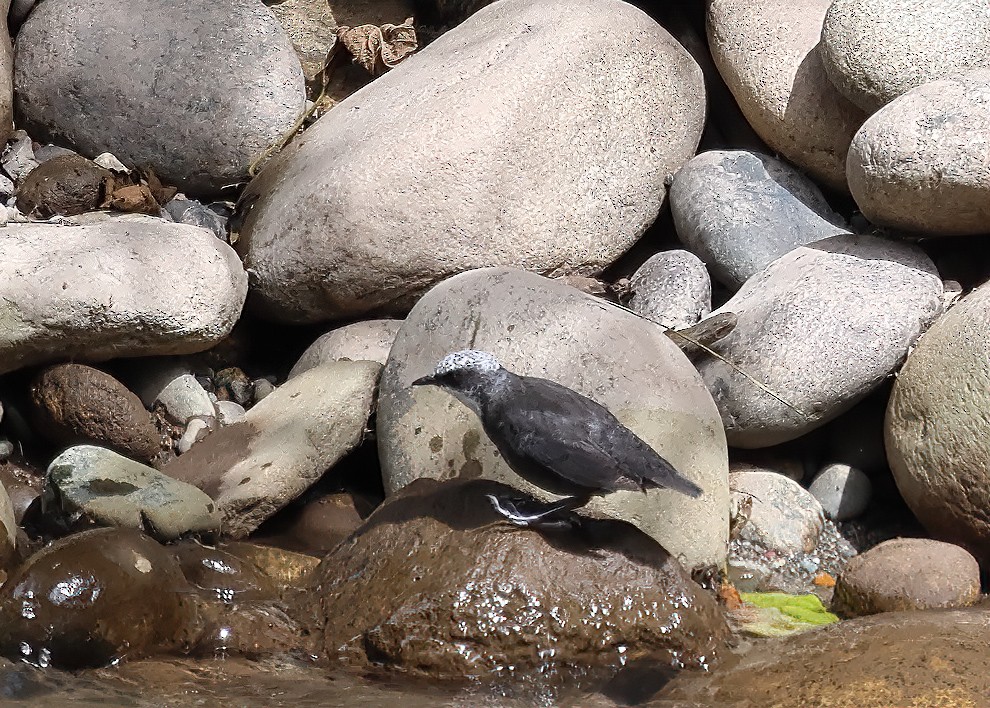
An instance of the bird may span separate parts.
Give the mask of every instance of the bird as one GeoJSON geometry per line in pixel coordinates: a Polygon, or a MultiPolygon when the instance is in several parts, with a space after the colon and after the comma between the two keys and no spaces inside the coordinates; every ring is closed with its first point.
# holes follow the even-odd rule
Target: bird
{"type": "Polygon", "coordinates": [[[647,491],[652,488],[671,489],[696,499],[704,490],[676,469],[601,404],[561,384],[548,379],[519,375],[505,368],[492,353],[471,349],[449,353],[437,364],[433,373],[413,381],[411,386],[439,386],[470,409],[480,420],[483,428],[509,466],[524,479],[564,499],[534,510],[525,500],[487,495],[496,511],[518,526],[529,526],[552,521],[587,504],[593,498],[621,490],[647,491]]]}

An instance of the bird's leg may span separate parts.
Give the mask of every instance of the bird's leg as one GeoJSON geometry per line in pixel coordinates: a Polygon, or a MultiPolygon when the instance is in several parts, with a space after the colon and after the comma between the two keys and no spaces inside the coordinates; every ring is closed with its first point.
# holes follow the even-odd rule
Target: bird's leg
{"type": "Polygon", "coordinates": [[[544,523],[565,512],[572,511],[590,502],[591,495],[581,495],[564,498],[548,505],[544,505],[537,511],[532,512],[524,511],[522,507],[525,501],[520,498],[500,497],[489,493],[487,496],[495,509],[509,521],[518,526],[525,527],[544,523]]]}

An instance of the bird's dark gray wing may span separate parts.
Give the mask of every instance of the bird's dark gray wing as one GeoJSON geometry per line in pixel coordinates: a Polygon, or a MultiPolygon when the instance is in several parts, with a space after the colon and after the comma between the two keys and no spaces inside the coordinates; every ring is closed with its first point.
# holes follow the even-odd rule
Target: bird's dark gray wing
{"type": "Polygon", "coordinates": [[[617,420],[607,409],[587,397],[552,381],[531,377],[520,377],[521,388],[513,398],[511,406],[499,407],[489,424],[502,429],[492,439],[503,439],[512,443],[500,449],[511,465],[515,462],[523,476],[526,465],[542,468],[574,485],[592,490],[640,489],[657,486],[671,488],[696,497],[701,490],[682,475],[648,445],[617,420]]]}

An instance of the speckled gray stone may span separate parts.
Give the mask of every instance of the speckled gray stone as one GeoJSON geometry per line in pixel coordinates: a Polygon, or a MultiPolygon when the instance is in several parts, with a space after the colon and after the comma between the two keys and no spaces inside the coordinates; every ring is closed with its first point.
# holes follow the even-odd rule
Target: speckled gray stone
{"type": "Polygon", "coordinates": [[[751,504],[746,521],[739,528],[739,538],[782,553],[811,552],[817,544],[824,525],[824,515],[821,505],[808,491],[789,478],[773,472],[750,469],[744,469],[730,474],[730,486],[733,506],[737,506],[745,502],[751,504]]]}
{"type": "Polygon", "coordinates": [[[166,0],[62,0],[38,5],[21,28],[16,41],[15,94],[18,119],[36,140],[63,142],[90,158],[109,150],[127,166],[151,166],[162,180],[195,194],[218,193],[224,186],[246,181],[248,165],[287,132],[305,107],[303,71],[287,36],[267,6],[254,0],[225,0],[187,5],[166,0]]]}
{"type": "Polygon", "coordinates": [[[840,235],[794,249],[754,276],[717,312],[733,312],[738,323],[732,332],[711,346],[735,367],[711,356],[698,361],[698,367],[720,409],[730,445],[750,448],[770,446],[799,437],[849,409],[896,369],[912,344],[941,311],[942,282],[928,256],[916,246],[869,236],[840,235]]]}
{"type": "Polygon", "coordinates": [[[833,463],[822,468],[809,487],[810,493],[820,502],[827,517],[835,521],[847,521],[860,516],[867,508],[871,499],[872,484],[869,478],[860,470],[845,464],[833,463]]]}
{"type": "Polygon", "coordinates": [[[258,313],[275,320],[303,323],[405,313],[430,286],[454,274],[484,266],[509,265],[555,275],[596,275],[629,249],[656,219],[665,195],[665,179],[695,153],[704,123],[705,99],[702,71],[683,47],[648,14],[620,0],[501,0],[476,14],[328,112],[264,169],[241,197],[254,203],[242,226],[237,248],[254,273],[252,303],[258,313]]]}
{"type": "Polygon", "coordinates": [[[884,106],[864,124],[853,140],[847,159],[847,173],[850,190],[864,215],[876,224],[927,235],[973,235],[990,233],[990,137],[990,70],[974,70],[955,77],[929,83],[911,90],[884,106]]]}
{"type": "Polygon", "coordinates": [[[322,363],[344,359],[349,359],[353,361],[365,360],[376,361],[384,366],[394,340],[402,321],[391,319],[376,319],[352,323],[323,334],[308,347],[293,367],[288,377],[291,378],[322,363]]]}
{"type": "Polygon", "coordinates": [[[830,80],[846,97],[871,114],[893,99],[918,86],[975,68],[990,68],[990,3],[984,0],[836,0],[829,7],[822,29],[821,54],[823,65],[830,80]]]}
{"type": "Polygon", "coordinates": [[[711,311],[711,281],[706,266],[695,254],[682,250],[672,250],[656,254],[647,260],[633,275],[630,280],[632,295],[628,305],[633,311],[667,328],[678,329],[689,327],[697,323],[711,311]]]}
{"type": "Polygon", "coordinates": [[[798,246],[842,233],[847,233],[843,218],[831,209],[818,187],[809,179],[790,165],[765,155],[743,151],[718,150],[702,153],[685,164],[677,173],[670,189],[671,209],[679,239],[710,267],[715,278],[732,289],[737,289],[747,279],[778,257],[798,246]]]}

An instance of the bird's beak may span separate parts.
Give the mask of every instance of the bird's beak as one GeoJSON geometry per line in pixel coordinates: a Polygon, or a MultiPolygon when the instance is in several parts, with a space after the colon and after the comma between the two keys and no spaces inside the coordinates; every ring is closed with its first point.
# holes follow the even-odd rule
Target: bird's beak
{"type": "Polygon", "coordinates": [[[416,386],[433,385],[436,383],[435,379],[433,375],[428,375],[415,380],[412,382],[411,386],[415,387],[416,386]]]}

